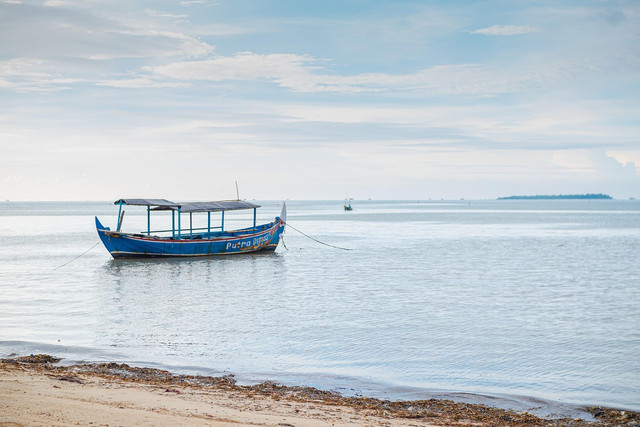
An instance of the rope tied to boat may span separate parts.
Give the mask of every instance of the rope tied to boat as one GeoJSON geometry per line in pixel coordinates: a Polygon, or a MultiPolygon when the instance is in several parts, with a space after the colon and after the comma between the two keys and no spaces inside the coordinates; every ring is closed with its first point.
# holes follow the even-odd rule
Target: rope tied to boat
{"type": "MultiPolygon", "coordinates": [[[[316,242],[326,246],[341,250],[349,251],[353,249],[338,246],[326,243],[319,240],[313,237],[308,235],[300,230],[292,226],[288,222],[282,221],[285,225],[291,228],[306,237],[316,242]]],[[[88,249],[81,254],[59,266],[54,268],[53,271],[63,267],[78,259],[87,253],[102,242],[98,241],[88,249]]],[[[282,239],[283,247],[284,245],[284,240],[282,239]]]]}
{"type": "Polygon", "coordinates": [[[313,237],[308,235],[292,226],[288,223],[284,221],[281,221],[289,227],[306,237],[316,242],[326,246],[342,250],[349,251],[353,249],[341,247],[329,244],[321,241],[313,237]]]}
{"type": "Polygon", "coordinates": [[[53,269],[53,271],[54,271],[74,261],[87,253],[91,250],[96,246],[102,242],[99,241],[96,243],[84,252],[76,257],[65,263],[53,269]]]}

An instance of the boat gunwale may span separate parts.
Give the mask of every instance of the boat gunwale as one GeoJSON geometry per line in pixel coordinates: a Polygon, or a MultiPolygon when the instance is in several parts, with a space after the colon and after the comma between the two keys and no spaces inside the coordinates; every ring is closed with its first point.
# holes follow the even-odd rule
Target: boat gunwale
{"type": "MultiPolygon", "coordinates": [[[[134,233],[118,231],[114,231],[105,229],[98,229],[99,232],[103,232],[106,236],[136,240],[149,241],[159,243],[196,243],[220,241],[236,240],[254,237],[258,235],[268,234],[273,229],[280,226],[283,222],[278,216],[275,221],[257,226],[256,227],[268,226],[265,229],[260,231],[232,236],[220,236],[216,237],[199,239],[188,238],[177,238],[170,236],[166,237],[154,236],[145,236],[138,233],[134,233]]],[[[239,232],[234,230],[226,232],[224,233],[230,233],[239,232]]]]}

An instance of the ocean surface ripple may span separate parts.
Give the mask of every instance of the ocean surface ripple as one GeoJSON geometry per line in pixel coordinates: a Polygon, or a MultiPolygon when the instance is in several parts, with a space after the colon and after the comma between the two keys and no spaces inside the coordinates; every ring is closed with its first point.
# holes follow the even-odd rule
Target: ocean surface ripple
{"type": "MultiPolygon", "coordinates": [[[[414,201],[408,202],[354,201],[352,213],[343,211],[341,202],[287,201],[291,225],[324,242],[353,249],[347,252],[320,245],[289,229],[276,253],[196,259],[113,260],[101,245],[64,267],[53,270],[88,249],[98,239],[93,224],[94,214],[113,227],[118,209],[108,202],[2,202],[0,206],[0,354],[46,351],[74,360],[127,362],[208,374],[233,373],[246,382],[267,379],[336,389],[346,393],[365,393],[396,398],[472,393],[487,396],[519,396],[578,404],[594,404],[640,410],[640,201],[493,201],[414,201]]],[[[278,214],[281,202],[262,202],[258,220],[268,221],[278,214]]],[[[146,228],[146,212],[130,211],[124,221],[138,231],[146,228]]],[[[252,213],[231,215],[228,221],[246,227],[252,213]]]]}

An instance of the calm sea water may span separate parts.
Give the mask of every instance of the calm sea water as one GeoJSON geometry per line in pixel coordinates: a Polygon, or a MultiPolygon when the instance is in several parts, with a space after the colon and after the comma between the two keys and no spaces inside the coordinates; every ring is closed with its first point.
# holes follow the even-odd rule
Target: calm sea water
{"type": "MultiPolygon", "coordinates": [[[[432,396],[497,395],[507,400],[517,395],[577,404],[596,404],[640,410],[640,201],[469,201],[353,202],[353,212],[343,212],[342,202],[288,202],[289,224],[324,242],[352,249],[345,251],[321,245],[289,229],[276,253],[203,259],[143,260],[112,260],[101,244],[76,260],[55,270],[98,242],[92,217],[96,215],[113,228],[118,209],[108,202],[60,203],[0,202],[0,354],[45,352],[63,356],[67,360],[114,361],[208,374],[231,373],[246,381],[272,379],[285,383],[313,385],[351,393],[418,398],[432,396]]],[[[126,215],[124,228],[137,231],[146,228],[146,212],[132,209],[126,215]]],[[[257,220],[267,222],[280,212],[279,202],[263,202],[257,220]]],[[[228,214],[227,224],[249,225],[252,213],[228,214]]],[[[151,227],[170,227],[161,214],[151,227]]]]}

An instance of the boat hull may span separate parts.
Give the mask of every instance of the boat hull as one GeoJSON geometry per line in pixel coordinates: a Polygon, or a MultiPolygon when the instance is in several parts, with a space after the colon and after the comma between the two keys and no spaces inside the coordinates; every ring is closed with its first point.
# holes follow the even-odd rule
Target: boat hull
{"type": "Polygon", "coordinates": [[[137,234],[124,233],[110,230],[102,225],[96,216],[96,227],[99,237],[113,258],[168,257],[185,257],[208,256],[250,253],[262,251],[275,251],[285,226],[284,221],[278,218],[271,223],[257,226],[248,229],[226,232],[219,236],[200,238],[167,238],[137,234]]]}

